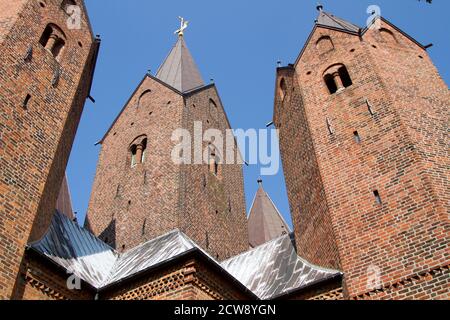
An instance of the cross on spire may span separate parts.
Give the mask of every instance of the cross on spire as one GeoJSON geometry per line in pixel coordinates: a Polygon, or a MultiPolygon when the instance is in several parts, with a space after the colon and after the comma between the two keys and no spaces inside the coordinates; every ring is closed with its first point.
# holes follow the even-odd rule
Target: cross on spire
{"type": "Polygon", "coordinates": [[[182,37],[184,34],[184,30],[188,27],[189,21],[185,21],[183,17],[179,16],[180,24],[180,28],[174,32],[176,33],[174,34],[178,34],[178,36],[182,37]]]}

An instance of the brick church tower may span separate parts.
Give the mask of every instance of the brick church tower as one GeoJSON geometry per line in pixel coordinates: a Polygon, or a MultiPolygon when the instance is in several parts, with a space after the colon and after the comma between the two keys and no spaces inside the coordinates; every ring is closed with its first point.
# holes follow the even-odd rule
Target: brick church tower
{"type": "Polygon", "coordinates": [[[219,159],[227,159],[213,145],[203,141],[203,150],[208,150],[212,163],[179,164],[172,161],[172,153],[178,142],[172,140],[173,133],[179,129],[186,129],[193,136],[201,139],[205,130],[213,128],[221,131],[225,138],[225,132],[230,126],[215,85],[204,83],[185,42],[182,30],[176,43],[155,76],[147,74],[141,82],[101,142],[102,146],[85,226],[106,242],[122,252],[177,228],[186,234],[216,258],[222,260],[248,249],[248,238],[242,168],[241,164],[224,164],[219,159]]]}
{"type": "Polygon", "coordinates": [[[91,83],[100,41],[94,39],[83,1],[79,0],[43,0],[39,1],[17,0],[0,0],[0,9],[0,190],[0,299],[12,298],[25,247],[28,242],[40,239],[48,229],[57,204],[56,204],[74,137],[86,99],[90,94],[91,83]]]}
{"type": "Polygon", "coordinates": [[[448,89],[423,46],[384,18],[376,18],[370,27],[363,29],[326,12],[319,6],[319,17],[309,38],[295,64],[277,69],[277,87],[275,103],[275,124],[280,130],[280,143],[299,255],[318,265],[340,268],[345,273],[345,289],[348,298],[368,298],[419,299],[448,297],[449,267],[450,158],[448,144],[449,105],[450,97],[448,89]]]}

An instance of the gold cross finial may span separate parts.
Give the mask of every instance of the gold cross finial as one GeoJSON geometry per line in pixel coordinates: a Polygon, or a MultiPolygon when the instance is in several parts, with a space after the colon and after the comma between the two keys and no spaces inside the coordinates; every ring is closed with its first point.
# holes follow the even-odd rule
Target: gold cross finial
{"type": "Polygon", "coordinates": [[[180,24],[180,29],[176,30],[175,33],[176,34],[180,35],[178,36],[183,36],[184,34],[184,30],[188,27],[189,21],[185,21],[183,17],[179,16],[180,24]]]}

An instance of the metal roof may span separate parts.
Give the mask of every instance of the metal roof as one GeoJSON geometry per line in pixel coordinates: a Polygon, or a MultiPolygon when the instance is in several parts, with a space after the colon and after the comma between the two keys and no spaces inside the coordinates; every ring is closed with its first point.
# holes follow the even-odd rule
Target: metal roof
{"type": "Polygon", "coordinates": [[[223,272],[225,276],[238,283],[243,289],[247,288],[256,296],[262,299],[270,299],[286,293],[290,290],[304,287],[311,283],[322,280],[339,273],[339,271],[329,270],[313,266],[297,256],[289,236],[282,237],[257,248],[226,261],[221,264],[209,255],[184,234],[176,230],[147,242],[124,253],[119,253],[100,240],[66,216],[57,212],[54,216],[50,227],[46,235],[39,241],[29,244],[28,247],[66,270],[68,274],[74,274],[98,290],[103,289],[170,261],[174,260],[192,251],[200,252],[212,263],[223,272]]]}
{"type": "Polygon", "coordinates": [[[303,288],[321,281],[324,281],[335,277],[341,275],[340,271],[322,268],[311,264],[298,256],[293,245],[293,240],[290,235],[286,235],[267,243],[252,250],[232,258],[222,263],[221,266],[229,272],[262,300],[273,299],[303,288]]]}
{"type": "Polygon", "coordinates": [[[157,78],[174,88],[183,93],[196,88],[203,86],[204,82],[198,69],[188,49],[183,36],[179,36],[177,41],[169,54],[159,69],[156,75],[157,78]]]}
{"type": "Polygon", "coordinates": [[[253,201],[248,220],[249,238],[249,242],[252,247],[256,247],[281,236],[289,234],[291,231],[273,202],[264,189],[261,180],[258,180],[259,187],[253,201]]]}
{"type": "Polygon", "coordinates": [[[323,26],[328,27],[339,29],[346,31],[359,33],[360,27],[345,20],[337,17],[332,14],[326,12],[322,10],[320,10],[318,19],[317,20],[316,24],[323,26]]]}

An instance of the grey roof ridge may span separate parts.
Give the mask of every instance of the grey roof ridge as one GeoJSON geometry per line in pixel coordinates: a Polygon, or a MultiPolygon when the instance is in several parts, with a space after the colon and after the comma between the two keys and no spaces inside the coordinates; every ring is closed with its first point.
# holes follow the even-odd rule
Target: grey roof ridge
{"type": "Polygon", "coordinates": [[[221,264],[225,264],[237,258],[246,254],[248,254],[261,248],[262,247],[267,246],[272,243],[278,241],[283,238],[286,237],[291,237],[289,233],[288,235],[283,235],[278,237],[258,246],[246,251],[239,254],[226,260],[221,262],[221,264]]]}

